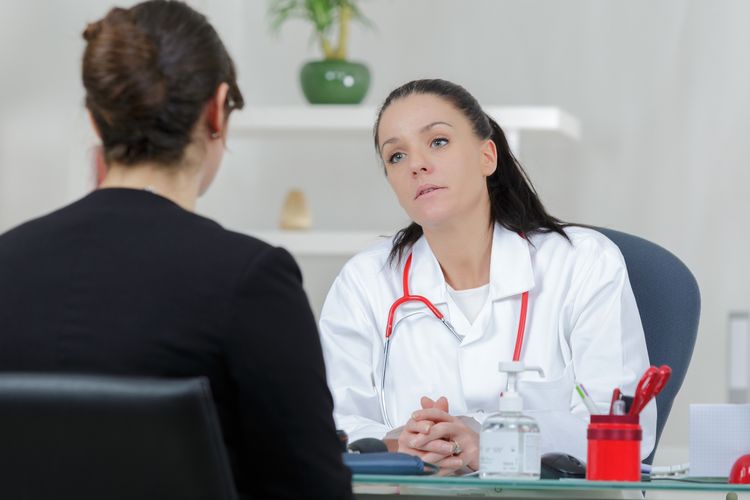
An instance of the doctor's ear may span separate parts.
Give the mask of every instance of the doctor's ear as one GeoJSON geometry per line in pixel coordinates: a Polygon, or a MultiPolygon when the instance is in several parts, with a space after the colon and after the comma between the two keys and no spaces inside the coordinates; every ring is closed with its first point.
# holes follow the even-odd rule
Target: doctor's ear
{"type": "Polygon", "coordinates": [[[480,152],[481,154],[482,172],[487,177],[493,174],[497,167],[497,148],[493,140],[487,138],[481,146],[480,152]]]}

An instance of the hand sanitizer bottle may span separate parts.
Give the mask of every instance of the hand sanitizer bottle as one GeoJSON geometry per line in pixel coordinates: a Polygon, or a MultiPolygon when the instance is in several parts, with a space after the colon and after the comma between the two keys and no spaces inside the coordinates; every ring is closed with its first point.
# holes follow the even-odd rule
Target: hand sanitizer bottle
{"type": "Polygon", "coordinates": [[[499,412],[488,417],[482,426],[480,437],[480,464],[479,477],[490,479],[539,479],[541,466],[539,446],[540,432],[537,422],[522,413],[523,401],[517,390],[516,385],[518,373],[525,371],[538,371],[543,377],[543,371],[537,367],[527,367],[519,360],[499,363],[499,371],[507,373],[507,389],[500,396],[499,412]]]}

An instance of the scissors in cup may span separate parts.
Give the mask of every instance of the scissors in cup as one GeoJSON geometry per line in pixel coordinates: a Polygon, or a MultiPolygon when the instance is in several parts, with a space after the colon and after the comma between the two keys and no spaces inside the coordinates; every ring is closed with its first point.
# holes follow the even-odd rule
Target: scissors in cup
{"type": "Polygon", "coordinates": [[[665,364],[659,367],[652,366],[648,368],[638,383],[633,403],[630,409],[629,415],[636,415],[640,413],[651,400],[663,389],[670,377],[672,372],[671,368],[665,364]]]}

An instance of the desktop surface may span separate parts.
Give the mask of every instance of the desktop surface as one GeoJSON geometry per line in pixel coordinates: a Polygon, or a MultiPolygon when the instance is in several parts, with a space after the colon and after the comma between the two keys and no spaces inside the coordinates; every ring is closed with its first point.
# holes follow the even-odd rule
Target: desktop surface
{"type": "MultiPolygon", "coordinates": [[[[449,496],[465,497],[478,496],[496,496],[491,493],[516,491],[520,493],[537,491],[542,493],[554,490],[562,493],[575,491],[624,492],[630,491],[634,493],[644,491],[659,491],[707,493],[721,494],[732,493],[741,494],[741,498],[750,498],[750,484],[728,484],[725,478],[700,478],[658,479],[640,482],[591,481],[583,479],[538,480],[522,480],[480,479],[476,477],[400,476],[384,475],[355,474],[353,478],[354,490],[356,494],[381,495],[432,495],[443,496],[438,493],[442,490],[449,496]]],[[[534,494],[521,496],[533,498],[534,494]]],[[[540,493],[540,498],[549,496],[540,493]]]]}

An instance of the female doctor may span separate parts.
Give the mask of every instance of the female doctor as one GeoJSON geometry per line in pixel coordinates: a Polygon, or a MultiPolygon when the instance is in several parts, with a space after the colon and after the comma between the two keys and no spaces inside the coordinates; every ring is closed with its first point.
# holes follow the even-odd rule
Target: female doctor
{"type": "MultiPolygon", "coordinates": [[[[594,230],[566,225],[547,213],[510,149],[503,132],[463,87],[443,80],[417,80],[395,89],[383,103],[374,128],[375,147],[384,165],[386,177],[406,213],[414,222],[394,236],[353,257],[343,268],[331,288],[321,314],[320,327],[330,387],[334,397],[336,422],[353,440],[365,437],[384,438],[390,449],[412,454],[439,465],[443,473],[478,468],[478,431],[483,420],[498,409],[500,393],[506,388],[506,375],[498,372],[498,362],[516,359],[543,369],[543,376],[531,371],[520,375],[518,389],[524,400],[524,412],[538,420],[541,430],[541,452],[561,451],[585,460],[588,411],[573,389],[576,382],[584,383],[599,409],[606,412],[614,387],[630,395],[649,364],[644,335],[623,259],[616,245],[594,230]]],[[[643,458],[653,450],[657,411],[653,403],[641,414],[643,458]]]]}

